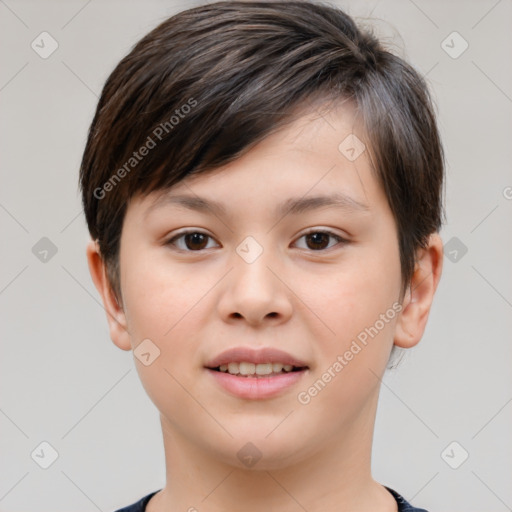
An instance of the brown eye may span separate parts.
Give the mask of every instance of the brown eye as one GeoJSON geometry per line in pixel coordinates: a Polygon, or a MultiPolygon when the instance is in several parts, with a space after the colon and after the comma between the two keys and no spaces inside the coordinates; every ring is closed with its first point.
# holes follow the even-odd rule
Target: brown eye
{"type": "Polygon", "coordinates": [[[185,235],[184,238],[186,247],[192,250],[200,250],[205,248],[207,244],[207,236],[201,233],[191,233],[185,235]]]}
{"type": "Polygon", "coordinates": [[[325,233],[314,233],[306,235],[307,243],[310,249],[324,249],[328,246],[329,242],[329,235],[325,233]]]}
{"type": "Polygon", "coordinates": [[[182,233],[174,237],[167,242],[166,244],[176,246],[180,250],[190,252],[195,252],[200,251],[204,249],[211,248],[207,246],[209,239],[213,240],[212,237],[204,233],[196,231],[191,231],[182,233]]]}
{"type": "Polygon", "coordinates": [[[315,251],[321,251],[329,248],[337,244],[329,245],[330,239],[335,239],[339,243],[347,243],[347,241],[341,237],[331,232],[327,231],[311,231],[298,239],[306,239],[306,248],[315,251]]]}

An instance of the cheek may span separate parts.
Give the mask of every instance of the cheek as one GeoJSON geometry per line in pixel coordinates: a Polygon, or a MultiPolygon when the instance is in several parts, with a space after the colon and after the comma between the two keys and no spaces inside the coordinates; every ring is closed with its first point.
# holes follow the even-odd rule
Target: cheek
{"type": "Polygon", "coordinates": [[[364,407],[370,407],[378,393],[378,385],[386,366],[392,346],[394,329],[398,312],[392,307],[398,297],[400,269],[394,258],[369,258],[361,258],[348,269],[338,273],[329,279],[324,279],[315,294],[317,302],[311,309],[320,311],[321,318],[335,333],[335,335],[324,329],[324,335],[316,337],[317,365],[311,377],[300,390],[303,394],[297,400],[306,407],[309,418],[322,418],[322,423],[338,424],[347,421],[347,426],[364,407]]]}
{"type": "MultiPolygon", "coordinates": [[[[198,316],[201,312],[201,308],[197,307],[201,298],[206,292],[207,282],[201,287],[188,273],[180,272],[156,259],[140,261],[133,259],[126,264],[130,271],[124,276],[123,291],[126,297],[126,305],[125,309],[137,371],[145,391],[160,411],[166,411],[171,417],[190,407],[190,397],[180,384],[186,383],[192,367],[199,364],[198,353],[194,333],[199,321],[198,316]],[[137,348],[142,341],[148,339],[152,341],[150,345],[157,355],[149,365],[142,364],[137,355],[137,348]]],[[[187,389],[193,389],[187,384],[187,389]]]]}
{"type": "Polygon", "coordinates": [[[304,301],[334,333],[327,330],[323,338],[329,341],[329,336],[333,339],[338,339],[341,344],[354,337],[366,327],[374,324],[380,316],[390,309],[399,296],[401,274],[398,250],[391,243],[385,250],[372,247],[359,251],[354,251],[353,255],[338,265],[333,266],[322,273],[312,273],[305,270],[301,279],[295,280],[302,285],[298,294],[304,301]]]}
{"type": "Polygon", "coordinates": [[[185,313],[188,303],[192,301],[197,294],[189,276],[180,268],[175,265],[171,265],[164,251],[140,248],[136,251],[129,252],[130,241],[126,239],[126,253],[122,263],[122,288],[126,306],[126,312],[130,326],[132,335],[161,338],[185,313]]]}
{"type": "Polygon", "coordinates": [[[215,314],[209,295],[222,274],[218,269],[201,269],[189,264],[179,265],[171,263],[163,251],[147,251],[143,258],[134,256],[126,259],[126,268],[130,269],[125,275],[122,283],[126,306],[125,311],[133,349],[144,339],[148,338],[156,344],[160,351],[160,363],[170,370],[182,373],[187,371],[182,362],[187,361],[188,368],[200,364],[199,347],[202,338],[198,334],[205,324],[210,321],[210,315],[215,314]]]}
{"type": "Polygon", "coordinates": [[[315,402],[314,408],[324,409],[323,414],[331,415],[334,422],[342,411],[355,413],[375,390],[386,367],[393,342],[393,335],[398,314],[397,310],[401,276],[398,243],[392,236],[382,237],[377,243],[357,251],[342,264],[315,279],[303,276],[309,282],[310,295],[306,295],[307,288],[302,289],[304,300],[321,319],[335,334],[324,328],[321,335],[315,336],[318,364],[308,385],[313,385],[312,393],[318,395],[310,400],[315,402]],[[325,411],[326,404],[337,405],[328,412],[325,411]]]}

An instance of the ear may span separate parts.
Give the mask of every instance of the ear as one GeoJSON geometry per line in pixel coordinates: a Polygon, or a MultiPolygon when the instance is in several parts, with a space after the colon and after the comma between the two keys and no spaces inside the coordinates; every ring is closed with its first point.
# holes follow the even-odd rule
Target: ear
{"type": "Polygon", "coordinates": [[[126,317],[122,308],[118,303],[107,276],[106,267],[101,255],[98,242],[92,240],[88,243],[86,251],[89,269],[91,276],[96,288],[101,296],[106,313],[109,326],[110,336],[115,345],[124,350],[131,350],[130,336],[127,327],[126,317]]]}
{"type": "Polygon", "coordinates": [[[433,233],[429,239],[429,244],[427,248],[418,250],[414,273],[402,304],[403,308],[396,324],[394,344],[403,348],[410,348],[416,345],[423,336],[434,295],[441,277],[443,260],[443,243],[438,233],[433,233]]]}

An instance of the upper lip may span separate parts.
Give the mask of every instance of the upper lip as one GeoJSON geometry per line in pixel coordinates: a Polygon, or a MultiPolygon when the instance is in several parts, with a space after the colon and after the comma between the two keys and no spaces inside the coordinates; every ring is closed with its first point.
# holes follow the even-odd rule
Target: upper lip
{"type": "Polygon", "coordinates": [[[231,362],[250,362],[255,364],[272,362],[286,364],[298,367],[308,367],[305,362],[283,351],[269,347],[258,349],[254,349],[247,347],[236,347],[227,350],[221,353],[210,361],[206,363],[205,367],[212,369],[231,362]]]}

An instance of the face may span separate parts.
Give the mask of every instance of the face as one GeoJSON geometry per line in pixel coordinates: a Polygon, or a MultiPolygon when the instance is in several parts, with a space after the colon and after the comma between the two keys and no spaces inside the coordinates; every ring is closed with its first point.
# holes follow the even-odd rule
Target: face
{"type": "Polygon", "coordinates": [[[277,468],[331,449],[341,439],[352,439],[366,429],[375,409],[379,382],[390,356],[399,309],[401,274],[396,226],[385,196],[372,172],[367,152],[360,143],[366,140],[351,106],[346,104],[324,115],[306,114],[257,145],[241,158],[208,174],[188,178],[169,190],[134,199],[127,209],[120,246],[120,277],[126,334],[112,337],[121,348],[134,350],[136,365],[145,390],[159,410],[168,431],[218,459],[241,467],[250,441],[262,456],[257,468],[277,468]],[[223,372],[226,364],[232,372],[281,372],[270,376],[233,375],[223,372]],[[279,363],[294,363],[291,373],[279,368],[279,363]],[[190,201],[171,198],[186,195],[190,201]],[[226,358],[217,358],[231,348],[226,358]]]}

